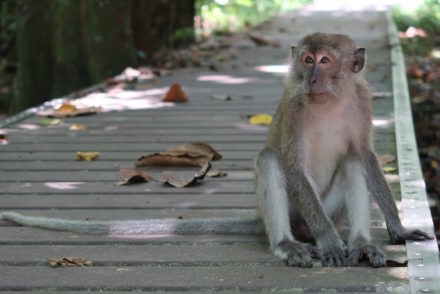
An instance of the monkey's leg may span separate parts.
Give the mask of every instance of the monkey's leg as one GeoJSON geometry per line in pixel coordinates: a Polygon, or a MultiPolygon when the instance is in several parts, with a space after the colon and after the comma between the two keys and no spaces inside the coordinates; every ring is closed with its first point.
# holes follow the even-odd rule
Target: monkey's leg
{"type": "Polygon", "coordinates": [[[312,260],[311,255],[305,244],[295,241],[291,231],[289,212],[289,202],[286,190],[286,179],[277,155],[271,148],[265,148],[258,155],[255,163],[256,179],[256,190],[259,212],[264,221],[265,228],[270,244],[271,251],[277,256],[287,261],[288,266],[299,266],[308,267],[312,266],[312,260]]]}
{"type": "Polygon", "coordinates": [[[374,245],[370,243],[370,204],[369,193],[365,178],[365,171],[360,160],[355,157],[349,157],[341,165],[334,180],[334,188],[333,193],[339,190],[344,199],[349,227],[348,249],[349,253],[349,265],[357,265],[361,259],[366,258],[373,267],[377,267],[384,266],[386,261],[386,256],[374,245]]]}

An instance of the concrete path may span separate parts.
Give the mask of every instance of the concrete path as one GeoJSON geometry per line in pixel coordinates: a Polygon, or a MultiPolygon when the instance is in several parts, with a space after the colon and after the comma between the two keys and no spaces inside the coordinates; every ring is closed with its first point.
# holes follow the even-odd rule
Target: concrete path
{"type": "MultiPolygon", "coordinates": [[[[282,74],[290,46],[306,34],[317,31],[350,34],[368,53],[367,74],[374,96],[375,147],[379,155],[395,153],[390,51],[386,15],[380,12],[313,12],[304,10],[279,16],[256,29],[253,33],[281,42],[279,47],[258,47],[234,41],[219,52],[226,58],[217,64],[217,71],[193,67],[173,71],[173,75],[158,78],[152,88],[135,90],[140,96],[123,105],[133,107],[150,105],[158,108],[106,112],[98,115],[64,119],[62,124],[51,127],[40,127],[41,117],[32,117],[12,125],[6,130],[8,143],[0,146],[0,210],[13,210],[32,215],[54,216],[75,219],[140,219],[154,217],[188,218],[193,217],[255,215],[252,160],[264,144],[267,128],[248,125],[247,117],[253,113],[274,113],[283,91],[282,74]],[[120,168],[132,168],[137,157],[194,141],[208,142],[223,155],[223,160],[214,163],[215,167],[229,173],[225,178],[206,178],[200,185],[183,189],[169,188],[158,182],[129,186],[115,185],[121,179],[120,168]],[[158,103],[172,82],[179,82],[190,98],[188,103],[171,106],[158,103]],[[101,159],[91,162],[75,161],[75,151],[101,151],[101,159]],[[78,132],[68,131],[72,123],[83,123],[88,129],[78,132]],[[231,95],[232,101],[212,100],[213,95],[231,95]]],[[[94,291],[117,292],[133,291],[196,292],[214,291],[273,292],[396,292],[405,293],[409,291],[408,271],[406,267],[372,269],[368,267],[346,268],[323,268],[318,265],[309,269],[287,267],[268,252],[264,236],[91,236],[19,227],[0,221],[0,290],[94,291]],[[78,268],[50,268],[47,258],[77,256],[91,260],[95,266],[78,268]]],[[[406,261],[405,246],[391,246],[381,215],[374,205],[372,223],[373,239],[395,260],[406,261]]],[[[399,177],[393,172],[387,177],[398,199],[400,195],[399,177]]],[[[160,172],[152,170],[156,177],[160,172]]]]}

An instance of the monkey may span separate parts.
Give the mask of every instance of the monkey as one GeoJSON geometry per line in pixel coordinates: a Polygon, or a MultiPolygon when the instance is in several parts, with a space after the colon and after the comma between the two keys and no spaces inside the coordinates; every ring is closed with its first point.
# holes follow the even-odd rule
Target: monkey
{"type": "Polygon", "coordinates": [[[291,47],[291,65],[285,80],[285,91],[270,128],[265,148],[259,152],[255,163],[256,177],[256,193],[259,210],[272,251],[277,256],[287,261],[290,266],[311,266],[314,254],[306,244],[300,241],[313,239],[320,252],[323,266],[338,266],[357,265],[364,257],[372,267],[385,266],[386,256],[370,240],[370,192],[384,214],[388,232],[392,243],[401,243],[407,240],[424,240],[434,238],[419,230],[407,232],[401,223],[396,205],[374,152],[372,144],[372,99],[363,71],[366,55],[366,48],[358,48],[353,40],[346,35],[316,33],[307,36],[295,47],[291,47]],[[334,225],[341,216],[345,216],[349,228],[347,249],[334,225]]]}
{"type": "Polygon", "coordinates": [[[356,47],[355,42],[346,35],[315,33],[303,38],[296,47],[291,47],[291,65],[285,79],[284,94],[272,121],[264,148],[258,154],[255,160],[255,189],[258,215],[250,217],[232,217],[181,219],[155,219],[115,221],[89,221],[27,216],[14,212],[0,212],[0,220],[7,220],[23,226],[30,226],[63,231],[92,234],[124,235],[143,234],[212,234],[266,235],[272,253],[286,262],[288,266],[311,267],[313,259],[319,259],[323,266],[357,266],[361,260],[366,259],[372,267],[385,266],[386,256],[370,241],[370,192],[384,214],[388,232],[392,243],[402,243],[406,240],[421,240],[434,239],[430,235],[419,230],[409,232],[402,225],[398,215],[398,210],[374,152],[371,139],[372,119],[371,95],[362,71],[365,61],[365,49],[356,47]],[[349,230],[347,245],[343,242],[335,225],[343,215],[347,219],[349,230]]]}

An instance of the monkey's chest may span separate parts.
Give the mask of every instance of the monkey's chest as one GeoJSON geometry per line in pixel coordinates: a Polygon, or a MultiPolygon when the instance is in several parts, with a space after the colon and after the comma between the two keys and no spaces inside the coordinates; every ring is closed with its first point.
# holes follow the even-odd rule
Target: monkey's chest
{"type": "Polygon", "coordinates": [[[346,154],[348,150],[347,129],[344,124],[334,120],[332,121],[325,121],[312,124],[306,128],[303,140],[304,148],[304,166],[306,174],[312,182],[317,192],[321,194],[326,191],[336,171],[341,160],[346,154]]]}

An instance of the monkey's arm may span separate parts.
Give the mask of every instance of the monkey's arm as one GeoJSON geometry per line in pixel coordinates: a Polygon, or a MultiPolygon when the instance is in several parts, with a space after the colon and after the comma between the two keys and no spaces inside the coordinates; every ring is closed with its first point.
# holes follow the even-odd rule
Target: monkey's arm
{"type": "Polygon", "coordinates": [[[422,240],[433,239],[432,236],[420,230],[408,231],[404,228],[399,218],[397,207],[388,185],[383,174],[376,156],[372,151],[368,151],[364,159],[364,163],[366,171],[366,180],[369,191],[370,191],[378,204],[384,215],[386,220],[387,229],[389,233],[392,244],[403,243],[407,240],[422,240]]]}

